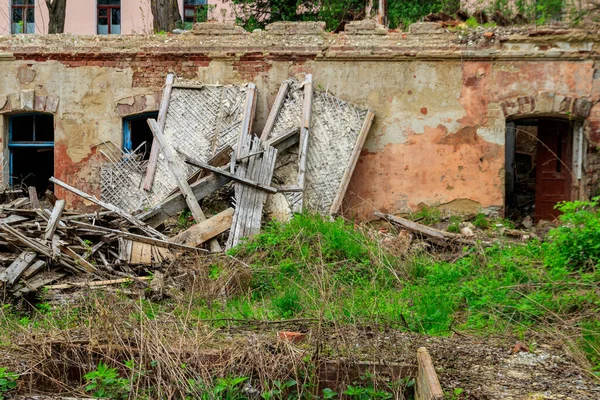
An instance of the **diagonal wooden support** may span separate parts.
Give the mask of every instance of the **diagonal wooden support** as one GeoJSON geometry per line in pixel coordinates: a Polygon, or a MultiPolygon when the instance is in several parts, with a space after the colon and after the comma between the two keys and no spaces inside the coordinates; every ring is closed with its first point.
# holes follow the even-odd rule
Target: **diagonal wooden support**
{"type": "MultiPolygon", "coordinates": [[[[196,198],[187,181],[187,177],[181,164],[173,148],[163,135],[155,119],[148,119],[148,124],[156,140],[161,145],[162,152],[166,159],[168,167],[175,179],[182,193],[191,212],[197,223],[206,220],[206,218],[196,198]]],[[[209,243],[209,245],[211,252],[220,252],[222,249],[218,242],[213,238],[209,243]]]]}
{"type": "MultiPolygon", "coordinates": [[[[164,88],[158,116],[158,126],[161,133],[163,132],[166,124],[167,113],[173,87],[174,79],[174,74],[167,74],[166,83],[164,88]]],[[[150,191],[152,188],[160,151],[160,145],[155,141],[153,141],[144,183],[144,190],[150,191]]]]}
{"type": "MultiPolygon", "coordinates": [[[[304,98],[301,123],[300,148],[299,159],[298,182],[298,187],[304,190],[305,186],[305,179],[307,164],[308,143],[310,134],[310,129],[312,113],[313,85],[312,75],[307,73],[304,85],[304,98]]],[[[296,211],[301,212],[303,208],[304,194],[302,194],[299,201],[296,205],[296,211]]]]}

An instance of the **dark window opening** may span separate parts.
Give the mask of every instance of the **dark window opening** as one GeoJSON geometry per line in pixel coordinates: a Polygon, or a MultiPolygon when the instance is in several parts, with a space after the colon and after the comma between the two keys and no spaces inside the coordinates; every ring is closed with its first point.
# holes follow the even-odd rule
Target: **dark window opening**
{"type": "Polygon", "coordinates": [[[11,33],[16,34],[28,33],[29,34],[35,33],[35,7],[34,0],[12,0],[11,13],[11,33]]]}
{"type": "Polygon", "coordinates": [[[10,176],[11,186],[24,188],[30,186],[35,186],[39,196],[43,195],[47,189],[52,189],[48,180],[54,173],[54,124],[52,115],[41,114],[12,115],[9,120],[9,140],[8,145],[10,153],[10,176]]]}
{"type": "Polygon", "coordinates": [[[184,0],[184,16],[183,20],[186,27],[191,28],[192,23],[201,22],[206,22],[208,18],[208,9],[206,0],[184,0]]]}
{"type": "Polygon", "coordinates": [[[136,155],[139,155],[141,160],[148,160],[154,137],[147,123],[147,119],[152,118],[156,120],[158,113],[154,112],[128,118],[124,120],[124,150],[129,153],[135,152],[136,155]]]}
{"type": "Polygon", "coordinates": [[[572,175],[571,169],[572,161],[573,123],[565,120],[545,118],[517,120],[507,123],[506,158],[506,191],[505,195],[506,217],[516,222],[521,222],[528,217],[537,221],[542,219],[547,220],[554,220],[559,214],[554,208],[557,202],[570,200],[572,175]]]}
{"type": "Polygon", "coordinates": [[[98,0],[97,7],[97,34],[121,34],[121,0],[98,0]]]}

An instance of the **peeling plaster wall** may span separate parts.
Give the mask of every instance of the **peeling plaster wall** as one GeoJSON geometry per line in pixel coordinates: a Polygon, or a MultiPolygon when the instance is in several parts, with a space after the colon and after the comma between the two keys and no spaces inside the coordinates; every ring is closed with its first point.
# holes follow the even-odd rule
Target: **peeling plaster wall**
{"type": "MultiPolygon", "coordinates": [[[[305,73],[313,73],[315,84],[351,102],[370,107],[377,115],[347,191],[344,214],[369,219],[374,210],[398,214],[418,208],[420,204],[443,205],[452,210],[502,209],[504,194],[504,132],[506,118],[528,115],[559,115],[572,118],[585,118],[585,131],[592,145],[600,142],[600,75],[594,62],[597,36],[571,32],[547,37],[509,35],[505,41],[482,41],[467,49],[455,35],[382,34],[378,27],[355,34],[327,34],[317,25],[276,25],[265,32],[246,34],[224,24],[198,27],[194,35],[116,38],[72,37],[39,37],[24,43],[14,38],[0,38],[0,71],[0,114],[8,114],[30,109],[51,110],[55,105],[55,176],[92,194],[99,195],[99,166],[104,157],[99,153],[106,140],[122,146],[122,117],[157,109],[166,73],[209,83],[256,82],[259,95],[254,130],[259,133],[281,82],[291,76],[302,80],[305,73]],[[557,50],[560,43],[569,43],[568,49],[557,50]]],[[[597,187],[597,156],[585,169],[589,191],[597,187]]],[[[87,208],[80,198],[57,191],[75,207],[87,208]]]]}

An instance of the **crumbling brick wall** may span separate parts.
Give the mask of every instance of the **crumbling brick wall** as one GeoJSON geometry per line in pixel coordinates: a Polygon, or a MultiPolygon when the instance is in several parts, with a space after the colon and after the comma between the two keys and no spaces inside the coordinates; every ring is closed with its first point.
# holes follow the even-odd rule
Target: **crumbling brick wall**
{"type": "MultiPolygon", "coordinates": [[[[59,36],[33,37],[0,37],[0,115],[39,110],[55,114],[55,176],[90,193],[99,195],[99,166],[103,159],[101,149],[109,143],[122,147],[124,117],[158,109],[161,90],[167,72],[208,83],[256,83],[258,91],[257,118],[253,129],[259,133],[281,82],[291,76],[302,80],[305,73],[313,73],[315,86],[358,104],[370,107],[377,114],[349,187],[344,206],[344,213],[370,219],[374,210],[392,213],[408,212],[421,204],[438,205],[469,204],[472,209],[502,210],[504,202],[504,147],[506,119],[532,115],[582,119],[591,148],[600,142],[600,77],[594,62],[599,41],[596,33],[583,31],[523,31],[499,30],[493,35],[469,32],[447,33],[436,24],[418,24],[409,33],[389,32],[370,22],[350,23],[345,34],[324,33],[322,23],[274,24],[262,32],[248,33],[229,24],[201,24],[191,34],[162,36],[96,37],[59,36]]],[[[84,208],[90,206],[77,197],[58,191],[74,206],[84,208]]],[[[593,186],[592,158],[588,157],[588,188],[593,186]]]]}

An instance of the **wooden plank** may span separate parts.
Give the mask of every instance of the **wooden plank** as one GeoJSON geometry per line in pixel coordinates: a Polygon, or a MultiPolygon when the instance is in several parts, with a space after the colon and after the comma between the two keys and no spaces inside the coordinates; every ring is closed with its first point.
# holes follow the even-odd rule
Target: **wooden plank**
{"type": "Polygon", "coordinates": [[[65,207],[65,200],[57,200],[55,204],[49,219],[46,229],[44,237],[45,240],[52,240],[55,231],[65,207]]]}
{"type": "Polygon", "coordinates": [[[5,224],[14,224],[22,222],[29,220],[29,218],[23,216],[12,214],[5,218],[0,218],[0,223],[5,224]]]}
{"type": "Polygon", "coordinates": [[[62,278],[67,275],[64,273],[59,273],[54,272],[47,274],[41,274],[45,276],[36,277],[30,281],[25,281],[21,280],[22,284],[17,285],[12,293],[17,297],[33,292],[44,286],[52,283],[62,278]]]}
{"type": "Polygon", "coordinates": [[[23,279],[29,278],[35,275],[36,274],[47,264],[46,261],[41,260],[37,260],[24,271],[21,277],[23,279]]]}
{"type": "Polygon", "coordinates": [[[176,243],[181,243],[192,246],[197,246],[222,233],[229,229],[231,227],[234,210],[233,208],[229,208],[220,213],[185,230],[169,240],[176,243]]]}
{"type": "MultiPolygon", "coordinates": [[[[158,115],[158,125],[161,132],[163,132],[166,124],[166,119],[170,100],[174,82],[174,74],[168,74],[166,80],[165,86],[163,90],[162,98],[158,115]]],[[[143,189],[149,192],[152,188],[160,151],[160,144],[153,140],[145,178],[143,189]]]]}
{"type": "Polygon", "coordinates": [[[28,188],[30,204],[33,209],[36,209],[40,208],[39,203],[37,192],[37,189],[33,186],[29,186],[28,188]]]}
{"type": "Polygon", "coordinates": [[[59,290],[68,289],[74,287],[92,287],[105,286],[117,284],[127,283],[139,281],[148,281],[152,279],[152,277],[137,277],[135,278],[122,278],[118,279],[97,281],[85,282],[73,282],[65,284],[52,285],[48,285],[43,288],[51,290],[59,290]]]}
{"type": "Polygon", "coordinates": [[[426,348],[422,347],[417,350],[417,358],[418,368],[416,384],[416,400],[444,400],[444,395],[440,383],[434,368],[432,360],[426,348]]]}
{"type": "Polygon", "coordinates": [[[74,263],[78,266],[83,268],[87,272],[94,272],[98,269],[94,266],[66,245],[59,245],[59,249],[60,249],[62,253],[73,259],[74,263]]]}
{"type": "MultiPolygon", "coordinates": [[[[151,226],[155,227],[159,225],[164,221],[176,215],[187,206],[185,198],[181,192],[178,192],[165,199],[159,204],[142,214],[138,215],[138,218],[151,226]]],[[[198,201],[218,190],[232,180],[228,177],[209,173],[211,174],[190,185],[195,197],[198,201]]]]}
{"type": "Polygon", "coordinates": [[[265,148],[268,146],[274,147],[280,152],[298,143],[300,138],[300,128],[296,127],[291,129],[283,134],[271,139],[264,144],[265,148]]]}
{"type": "Polygon", "coordinates": [[[4,272],[0,274],[0,287],[5,285],[12,286],[21,276],[28,267],[32,264],[35,259],[37,255],[35,252],[23,251],[4,272]]]}
{"type": "Polygon", "coordinates": [[[142,243],[140,254],[140,264],[149,265],[152,263],[152,250],[153,246],[149,244],[144,244],[142,243]]]}
{"type": "Polygon", "coordinates": [[[77,221],[70,221],[71,224],[83,227],[88,227],[108,233],[114,234],[118,237],[120,237],[131,240],[154,245],[158,247],[170,248],[186,250],[196,250],[203,251],[203,249],[198,249],[194,247],[188,246],[159,239],[155,238],[148,237],[128,232],[113,229],[109,228],[91,225],[83,222],[77,221]]]}
{"type": "MultiPolygon", "coordinates": [[[[307,163],[308,145],[312,112],[313,87],[311,74],[307,74],[304,85],[304,97],[301,124],[300,147],[299,156],[298,181],[298,186],[304,190],[305,186],[305,179],[307,163]]],[[[303,196],[301,196],[299,202],[295,206],[295,211],[301,212],[303,208],[303,196]]]]}
{"type": "Polygon", "coordinates": [[[140,264],[141,260],[142,246],[146,245],[146,244],[139,242],[133,242],[132,244],[132,248],[130,256],[128,262],[132,264],[140,264]]]}
{"type": "Polygon", "coordinates": [[[106,209],[113,212],[147,233],[151,236],[162,239],[165,239],[164,235],[140,221],[128,213],[113,205],[100,200],[93,196],[71,186],[53,177],[50,177],[49,181],[58,185],[69,191],[106,209]]]}
{"type": "Polygon", "coordinates": [[[268,139],[271,133],[277,117],[285,101],[289,88],[289,81],[283,82],[278,91],[278,93],[271,108],[270,112],[262,132],[260,139],[264,142],[268,139]]]}
{"type": "MultiPolygon", "coordinates": [[[[241,127],[240,133],[240,137],[250,134],[251,126],[253,120],[254,114],[254,103],[255,99],[256,87],[253,83],[248,84],[245,102],[244,107],[244,112],[241,127]]],[[[238,140],[238,146],[237,150],[236,155],[237,160],[239,160],[242,154],[246,154],[243,148],[245,141],[241,140],[238,140]]]]}
{"type": "Polygon", "coordinates": [[[445,232],[411,221],[404,218],[398,217],[392,215],[375,212],[375,216],[387,220],[392,223],[396,224],[405,229],[424,236],[435,243],[442,245],[448,244],[450,240],[458,240],[462,243],[469,244],[472,242],[461,239],[459,235],[447,232],[445,232]]]}
{"type": "Polygon", "coordinates": [[[348,186],[367,136],[372,124],[375,114],[369,109],[358,136],[350,159],[347,167],[343,174],[341,182],[335,197],[330,208],[329,213],[334,214],[338,212],[347,190],[348,186]]]}
{"type": "Polygon", "coordinates": [[[52,253],[49,248],[34,240],[29,238],[25,235],[14,228],[8,225],[4,224],[0,224],[0,230],[2,230],[10,235],[15,238],[24,245],[39,253],[47,256],[48,257],[52,257],[52,253]]]}
{"type": "Polygon", "coordinates": [[[228,177],[232,180],[267,192],[272,194],[277,193],[277,189],[271,186],[260,183],[254,180],[239,176],[218,168],[209,165],[201,161],[192,159],[188,157],[186,159],[186,163],[193,165],[197,167],[206,169],[212,172],[228,177]]]}
{"type": "MultiPolygon", "coordinates": [[[[180,163],[179,159],[170,143],[165,139],[155,120],[151,119],[148,119],[148,124],[156,139],[160,144],[163,154],[167,161],[167,166],[173,175],[196,222],[200,222],[206,219],[206,218],[193,192],[188,184],[186,175],[184,171],[184,167],[180,163]]],[[[212,252],[219,252],[223,250],[215,239],[209,243],[212,252]]]]}

